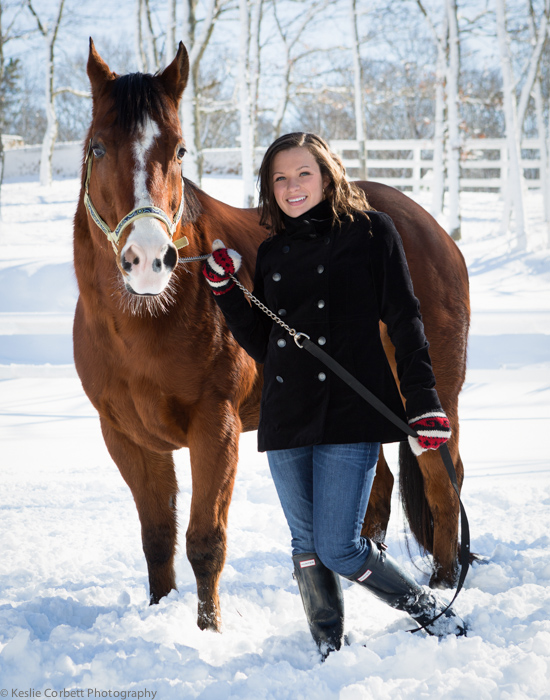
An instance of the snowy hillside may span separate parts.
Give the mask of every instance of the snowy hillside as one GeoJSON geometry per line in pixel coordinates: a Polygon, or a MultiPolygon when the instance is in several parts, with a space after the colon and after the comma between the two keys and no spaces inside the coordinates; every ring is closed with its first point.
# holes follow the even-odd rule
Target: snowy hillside
{"type": "MultiPolygon", "coordinates": [[[[148,606],[146,564],[142,553],[137,513],[130,493],[105,449],[96,414],[82,391],[71,363],[70,325],[77,293],[71,263],[72,220],[79,183],[75,180],[58,180],[47,190],[30,181],[9,182],[3,186],[0,243],[0,424],[1,446],[0,513],[0,696],[27,691],[26,697],[63,697],[64,688],[76,697],[155,697],[159,700],[190,698],[393,700],[404,698],[550,699],[550,371],[550,252],[544,249],[540,194],[527,195],[531,253],[513,252],[512,241],[499,233],[500,202],[496,195],[464,194],[462,249],[470,269],[473,316],[467,382],[461,397],[461,450],[466,472],[463,499],[470,521],[473,550],[491,558],[488,564],[473,567],[455,606],[471,628],[468,638],[437,639],[408,633],[409,620],[345,582],[346,628],[351,645],[321,663],[306,625],[296,583],[292,580],[288,531],[263,456],[256,452],[254,434],[244,436],[228,531],[228,560],[220,583],[224,630],[220,635],[197,629],[195,583],[184,545],[191,491],[187,452],[178,452],[180,550],[176,565],[178,590],[152,609],[148,606]]],[[[388,540],[392,554],[424,583],[428,567],[417,554],[412,563],[407,555],[403,520],[396,493],[388,540]]],[[[204,183],[209,193],[232,203],[241,202],[240,180],[213,178],[204,183]]]]}

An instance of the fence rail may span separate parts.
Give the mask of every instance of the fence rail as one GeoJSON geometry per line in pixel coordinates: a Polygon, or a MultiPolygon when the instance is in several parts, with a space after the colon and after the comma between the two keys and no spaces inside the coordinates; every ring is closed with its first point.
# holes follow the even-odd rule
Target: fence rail
{"type": "MultiPolygon", "coordinates": [[[[416,192],[430,189],[433,176],[433,159],[434,145],[432,140],[367,140],[367,165],[369,178],[406,190],[416,192]]],[[[508,169],[506,139],[468,139],[461,146],[461,190],[471,190],[500,191],[505,186],[508,169]]],[[[41,147],[37,145],[6,149],[4,177],[38,176],[41,147]]],[[[241,173],[241,150],[237,148],[221,148],[217,149],[203,149],[204,173],[235,174],[241,173]]],[[[53,159],[54,175],[66,177],[75,177],[79,175],[82,161],[83,146],[81,142],[56,143],[53,159]]],[[[541,188],[541,175],[540,142],[537,138],[522,142],[522,165],[527,188],[541,188]]],[[[351,177],[358,177],[357,141],[351,140],[332,140],[331,147],[343,157],[344,163],[351,177]]],[[[259,147],[255,149],[256,168],[260,164],[265,148],[259,147]]]]}
{"type": "MultiPolygon", "coordinates": [[[[432,140],[370,140],[366,143],[368,178],[405,190],[417,192],[430,189],[433,176],[433,161],[434,145],[432,140]]],[[[470,139],[463,143],[461,149],[461,175],[460,184],[461,190],[500,191],[505,187],[508,171],[507,145],[505,139],[470,139]]],[[[541,187],[541,160],[540,156],[541,142],[537,139],[527,139],[521,143],[522,155],[521,162],[525,183],[528,188],[537,189],[541,187]]],[[[359,166],[359,159],[350,154],[358,153],[357,140],[332,140],[330,144],[332,149],[341,156],[350,177],[356,177],[359,166]]]]}

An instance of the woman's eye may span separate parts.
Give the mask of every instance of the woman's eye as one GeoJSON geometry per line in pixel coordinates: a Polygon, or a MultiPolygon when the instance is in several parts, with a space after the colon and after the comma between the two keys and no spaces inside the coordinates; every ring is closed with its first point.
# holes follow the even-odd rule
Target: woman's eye
{"type": "Polygon", "coordinates": [[[304,171],[300,173],[300,176],[309,175],[311,174],[307,171],[304,171]]]}
{"type": "Polygon", "coordinates": [[[275,178],[275,182],[277,182],[281,181],[285,179],[284,176],[279,176],[275,178]]]}

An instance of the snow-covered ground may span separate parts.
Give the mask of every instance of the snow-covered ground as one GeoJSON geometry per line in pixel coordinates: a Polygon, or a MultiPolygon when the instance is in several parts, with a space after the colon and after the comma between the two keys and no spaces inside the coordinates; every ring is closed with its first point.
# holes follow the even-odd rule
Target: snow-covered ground
{"type": "MultiPolygon", "coordinates": [[[[473,549],[491,560],[473,568],[455,606],[471,627],[468,638],[437,639],[408,633],[409,621],[357,588],[345,583],[346,627],[351,645],[321,663],[308,631],[291,568],[288,531],[263,456],[255,451],[255,434],[242,436],[239,471],[230,513],[228,558],[221,582],[224,633],[201,632],[196,625],[196,584],[182,545],[176,562],[178,590],[153,608],[148,606],[146,568],[141,546],[138,520],[132,497],[103,445],[97,417],[82,391],[71,364],[70,320],[76,297],[71,261],[72,218],[78,191],[77,180],[57,180],[48,190],[31,181],[9,182],[3,186],[0,246],[0,331],[6,333],[17,325],[19,335],[0,335],[0,697],[70,697],[131,697],[218,700],[232,698],[375,700],[409,698],[550,698],[550,252],[545,248],[540,195],[528,195],[530,252],[514,253],[511,239],[499,233],[500,202],[496,195],[464,194],[462,248],[470,269],[473,316],[467,382],[461,398],[461,449],[466,471],[463,499],[470,519],[473,549]],[[37,335],[39,323],[61,334],[37,335]],[[21,323],[21,313],[37,312],[21,323]]],[[[406,554],[404,522],[396,499],[387,541],[393,554],[424,583],[427,567],[417,554],[412,564],[406,554]]],[[[184,542],[191,492],[187,453],[178,453],[180,541],[184,542]]],[[[212,178],[204,186],[214,196],[239,204],[240,180],[212,178]]]]}

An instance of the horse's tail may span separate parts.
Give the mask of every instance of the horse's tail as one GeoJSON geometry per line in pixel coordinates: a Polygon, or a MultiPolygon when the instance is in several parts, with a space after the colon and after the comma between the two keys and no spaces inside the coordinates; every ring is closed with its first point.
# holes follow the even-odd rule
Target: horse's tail
{"type": "Polygon", "coordinates": [[[426,552],[433,553],[434,524],[432,514],[425,496],[423,477],[416,457],[413,453],[407,441],[402,441],[399,447],[400,493],[404,514],[408,522],[411,532],[421,548],[426,552]]]}

